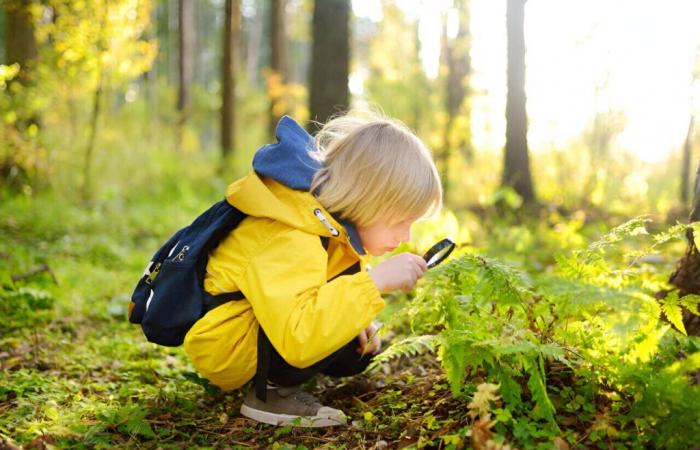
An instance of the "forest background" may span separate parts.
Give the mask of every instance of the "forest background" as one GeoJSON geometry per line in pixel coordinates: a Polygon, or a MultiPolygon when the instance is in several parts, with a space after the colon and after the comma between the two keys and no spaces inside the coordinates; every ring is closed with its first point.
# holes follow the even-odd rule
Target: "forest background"
{"type": "Polygon", "coordinates": [[[496,448],[692,448],[700,434],[697,298],[700,273],[692,228],[698,197],[691,175],[698,161],[696,123],[700,34],[692,19],[700,13],[695,2],[506,0],[400,1],[298,0],[3,0],[0,15],[0,292],[0,448],[184,448],[188,447],[369,448],[397,447],[496,448]],[[313,431],[257,425],[237,415],[240,393],[222,393],[197,376],[180,350],[152,346],[125,318],[130,292],[149,257],[167,237],[221,197],[227,184],[249,171],[253,152],[274,139],[274,125],[286,113],[314,131],[315,123],[350,108],[380,110],[407,123],[432,149],[445,189],[445,211],[415,226],[412,242],[397,250],[423,252],[437,239],[450,235],[460,246],[450,263],[431,273],[414,294],[387,296],[388,306],[382,316],[385,347],[394,342],[370,373],[351,381],[322,379],[311,387],[326,400],[339,402],[354,420],[346,430],[313,431]]]}

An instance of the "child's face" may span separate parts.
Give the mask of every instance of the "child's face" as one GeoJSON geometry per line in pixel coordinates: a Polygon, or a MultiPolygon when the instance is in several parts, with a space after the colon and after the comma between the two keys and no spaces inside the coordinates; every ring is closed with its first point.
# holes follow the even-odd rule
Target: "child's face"
{"type": "Polygon", "coordinates": [[[386,225],[382,220],[368,227],[356,227],[363,246],[372,256],[380,256],[395,249],[399,244],[410,240],[410,229],[415,220],[409,219],[392,226],[386,225]]]}

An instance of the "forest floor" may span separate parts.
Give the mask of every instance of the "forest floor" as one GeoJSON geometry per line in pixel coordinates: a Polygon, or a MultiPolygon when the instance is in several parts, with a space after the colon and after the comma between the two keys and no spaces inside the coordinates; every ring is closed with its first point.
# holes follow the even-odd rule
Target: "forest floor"
{"type": "MultiPolygon", "coordinates": [[[[655,300],[645,303],[653,308],[645,314],[653,320],[649,340],[634,328],[629,331],[637,348],[654,356],[630,365],[611,352],[609,365],[627,377],[615,387],[599,374],[597,365],[578,357],[563,365],[560,359],[539,357],[536,374],[543,372],[539,400],[533,392],[533,375],[515,371],[497,395],[481,400],[485,412],[477,414],[479,387],[497,386],[481,367],[460,367],[457,375],[468,374],[456,398],[438,355],[427,353],[393,359],[368,373],[341,379],[318,376],[305,387],[327,405],[341,409],[349,416],[347,426],[319,429],[268,426],[240,416],[239,407],[246,389],[225,393],[198,376],[181,348],[162,347],[147,342],[139,327],[128,323],[126,314],[131,292],[147,260],[167,236],[202,210],[201,192],[158,203],[160,209],[152,209],[153,200],[134,202],[118,198],[83,208],[48,195],[35,198],[14,197],[0,202],[0,421],[0,449],[223,449],[227,448],[328,449],[460,448],[491,449],[647,448],[661,438],[674,445],[666,448],[695,448],[700,422],[696,413],[700,390],[696,380],[700,369],[700,341],[670,331],[669,324],[658,325],[659,313],[655,300]],[[547,422],[538,409],[543,398],[551,404],[553,416],[547,422]],[[506,395],[517,391],[517,407],[509,406],[506,395]]],[[[530,261],[534,273],[554,264],[553,249],[582,248],[586,243],[579,219],[531,230],[522,225],[488,229],[496,246],[530,261]]],[[[466,331],[480,331],[485,337],[478,342],[498,343],[492,332],[494,306],[459,318],[466,331]]],[[[563,293],[578,298],[585,294],[621,303],[619,290],[575,290],[562,280],[563,293]]],[[[533,342],[522,339],[505,342],[502,355],[518,355],[521,367],[533,342]]],[[[505,306],[501,320],[522,335],[537,330],[537,324],[519,325],[505,306]]],[[[389,322],[406,299],[390,296],[379,321],[389,322]]],[[[508,277],[492,260],[471,257],[476,266],[462,273],[477,273],[480,267],[508,277]]],[[[658,279],[668,275],[677,256],[651,268],[658,279]]],[[[591,331],[589,318],[604,322],[597,309],[583,310],[586,338],[591,331]]],[[[385,348],[410,327],[400,324],[385,335],[385,348]]],[[[457,346],[452,360],[467,360],[457,346]]],[[[606,226],[594,223],[593,235],[605,231],[606,226]]],[[[441,328],[427,319],[428,333],[441,328]]],[[[616,309],[604,319],[612,322],[616,309]]],[[[624,258],[626,277],[631,273],[624,258]]],[[[449,354],[443,346],[437,354],[449,354]]],[[[547,317],[548,309],[537,316],[547,317]]]]}
{"type": "Polygon", "coordinates": [[[147,343],[139,327],[128,323],[125,317],[130,292],[141,271],[145,260],[174,225],[185,222],[202,204],[193,201],[188,208],[172,204],[159,211],[111,203],[88,209],[70,207],[50,197],[37,200],[17,198],[2,204],[0,215],[0,314],[4,315],[0,325],[0,450],[12,449],[89,448],[400,448],[408,446],[460,448],[467,441],[472,419],[467,416],[466,400],[454,400],[435,355],[425,354],[411,360],[399,359],[371,373],[339,380],[320,376],[307,387],[325,403],[344,410],[349,417],[348,426],[325,429],[306,429],[258,424],[238,414],[244,390],[225,394],[198,377],[181,348],[166,348],[147,343]],[[170,222],[148,229],[149,217],[169,217],[170,222]]]}
{"type": "Polygon", "coordinates": [[[53,319],[50,324],[10,338],[4,336],[0,362],[3,373],[0,394],[0,449],[97,448],[288,448],[402,448],[406,447],[457,448],[468,442],[472,427],[481,427],[476,438],[485,442],[490,435],[487,424],[474,422],[469,416],[465,401],[454,399],[438,363],[432,355],[424,355],[412,360],[397,360],[372,373],[337,379],[320,375],[306,386],[326,404],[341,409],[348,415],[348,426],[319,429],[271,426],[257,423],[238,414],[245,389],[229,393],[221,392],[196,375],[179,349],[162,349],[141,341],[139,330],[115,320],[53,319]]]}

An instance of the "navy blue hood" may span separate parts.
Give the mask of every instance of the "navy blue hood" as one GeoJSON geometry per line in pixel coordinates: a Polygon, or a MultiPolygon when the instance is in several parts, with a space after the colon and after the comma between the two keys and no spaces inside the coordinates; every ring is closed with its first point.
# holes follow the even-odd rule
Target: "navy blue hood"
{"type": "Polygon", "coordinates": [[[265,145],[257,151],[253,159],[253,169],[259,174],[273,179],[295,190],[309,191],[314,174],[321,167],[321,163],[312,157],[309,152],[318,152],[313,138],[296,122],[288,116],[283,116],[279,122],[275,131],[278,143],[265,145]]]}
{"type": "MultiPolygon", "coordinates": [[[[313,138],[295,121],[291,117],[284,115],[276,127],[275,133],[278,143],[268,144],[259,149],[253,157],[253,168],[258,174],[275,180],[294,190],[310,191],[311,183],[315,174],[321,167],[321,163],[311,155],[318,151],[313,138]]],[[[365,254],[355,226],[349,221],[335,217],[346,230],[353,248],[360,254],[365,254]]]]}

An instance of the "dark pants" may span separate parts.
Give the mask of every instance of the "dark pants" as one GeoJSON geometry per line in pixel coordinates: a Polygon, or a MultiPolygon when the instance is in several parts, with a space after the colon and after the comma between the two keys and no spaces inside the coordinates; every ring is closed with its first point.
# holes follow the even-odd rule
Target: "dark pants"
{"type": "Polygon", "coordinates": [[[285,387],[299,385],[309,380],[318,373],[336,377],[355,375],[362,372],[368,366],[372,359],[373,355],[367,354],[361,356],[356,349],[360,346],[358,337],[356,338],[332,354],[309,367],[301,369],[289,365],[279,354],[273,347],[271,350],[271,358],[268,377],[269,381],[285,387]]]}

